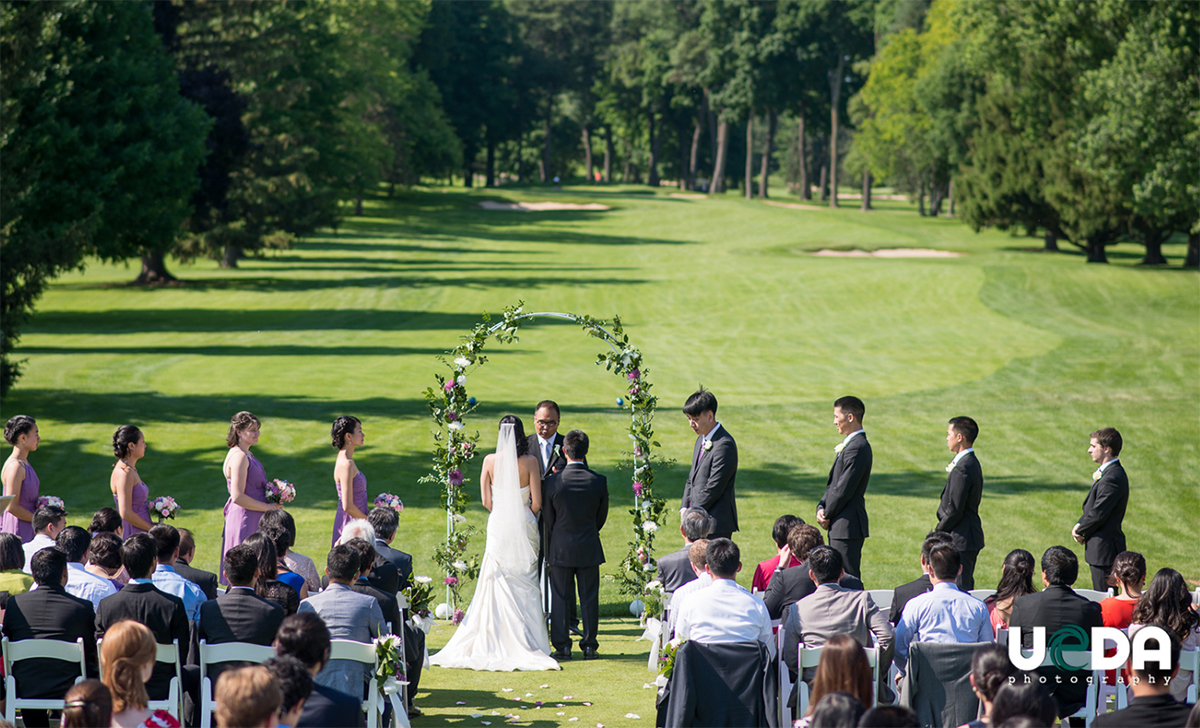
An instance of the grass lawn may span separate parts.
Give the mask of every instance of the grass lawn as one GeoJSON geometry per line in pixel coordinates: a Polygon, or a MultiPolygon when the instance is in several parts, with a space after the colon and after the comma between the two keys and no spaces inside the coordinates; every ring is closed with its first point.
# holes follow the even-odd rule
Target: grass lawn
{"type": "MultiPolygon", "coordinates": [[[[65,497],[74,522],[85,525],[96,508],[109,504],[110,440],[118,424],[135,423],[146,431],[150,452],[138,467],[154,494],[174,495],[184,509],[177,523],[198,533],[200,567],[215,570],[226,494],[221,469],[229,415],[247,408],[264,420],[257,453],[269,474],[298,484],[299,549],[321,563],[328,549],[335,499],[328,425],[341,413],[362,417],[368,444],[356,456],[373,495],[387,490],[405,500],[398,545],[416,556],[417,572],[436,576],[430,555],[445,531],[436,490],[415,483],[430,467],[431,429],[422,394],[445,351],[486,312],[524,299],[527,309],[621,317],[645,358],[660,404],[657,454],[679,461],[659,471],[660,493],[679,498],[694,438],[678,408],[700,382],[719,396],[721,421],[740,443],[738,502],[746,586],[755,563],[772,555],[771,523],[788,511],[811,520],[839,438],[832,424],[832,400],[846,393],[864,398],[875,460],[868,500],[873,532],[864,549],[864,580],[869,588],[889,588],[914,577],[920,540],[932,524],[950,456],[943,443],[947,418],[968,413],[982,426],[977,448],[987,480],[981,511],[989,543],[980,556],[976,583],[989,587],[1011,548],[1079,547],[1069,538],[1095,469],[1086,453],[1089,432],[1111,424],[1122,431],[1133,494],[1124,524],[1131,548],[1146,554],[1151,571],[1169,565],[1199,580],[1200,289],[1196,272],[1136,266],[1142,254],[1135,245],[1110,248],[1111,265],[1087,265],[1080,255],[1039,253],[1040,241],[993,232],[975,234],[957,220],[922,218],[904,201],[878,200],[874,212],[789,209],[735,197],[696,200],[629,186],[596,189],[470,191],[432,188],[368,201],[367,216],[230,271],[206,261],[172,267],[188,285],[150,289],[128,288],[134,268],[96,264],[58,281],[41,302],[16,351],[27,372],[4,404],[4,418],[25,412],[38,418],[43,444],[31,458],[46,494],[65,497]],[[948,249],[960,258],[814,258],[816,248],[896,248],[948,249]],[[477,209],[479,200],[602,202],[612,210],[521,213],[477,209]]],[[[568,324],[527,324],[515,346],[496,346],[468,385],[482,405],[470,423],[489,450],[497,418],[515,411],[531,429],[533,403],[549,397],[563,405],[563,428],[589,431],[592,467],[609,475],[612,515],[602,535],[611,569],[625,552],[631,502],[629,473],[616,469],[626,442],[621,381],[592,365],[601,344],[568,324]]],[[[565,720],[546,708],[512,711],[507,688],[569,705],[582,724],[629,725],[653,716],[643,641],[614,585],[602,584],[601,662],[570,663],[562,674],[494,675],[432,669],[422,683],[423,725],[475,724],[517,711],[525,723],[549,725],[565,720]]],[[[439,624],[429,644],[443,645],[453,628],[439,624]]],[[[660,534],[664,550],[680,543],[669,525],[660,534]]],[[[482,528],[485,512],[472,503],[468,521],[482,528]]],[[[1169,244],[1164,251],[1177,267],[1184,248],[1169,244]]]]}

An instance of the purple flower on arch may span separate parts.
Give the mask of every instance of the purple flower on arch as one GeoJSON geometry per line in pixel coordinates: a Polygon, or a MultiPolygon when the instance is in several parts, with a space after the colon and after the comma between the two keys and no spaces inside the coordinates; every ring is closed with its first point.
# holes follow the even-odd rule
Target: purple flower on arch
{"type": "Polygon", "coordinates": [[[640,370],[636,368],[632,370],[627,374],[627,378],[630,382],[640,378],[640,370]]]}
{"type": "Polygon", "coordinates": [[[445,382],[443,386],[444,391],[448,393],[454,390],[456,386],[456,382],[452,379],[445,382]]]}
{"type": "Polygon", "coordinates": [[[446,418],[448,422],[453,422],[458,420],[458,415],[455,411],[451,410],[447,410],[446,414],[446,418]]]}
{"type": "Polygon", "coordinates": [[[636,496],[640,497],[643,495],[644,485],[639,481],[635,481],[632,486],[632,490],[636,496]]]}
{"type": "Polygon", "coordinates": [[[457,577],[451,576],[447,576],[444,580],[444,584],[450,586],[454,586],[458,584],[458,580],[457,577]]]}
{"type": "Polygon", "coordinates": [[[462,484],[464,479],[461,469],[454,468],[448,472],[448,479],[450,484],[454,486],[458,486],[462,484]]]}

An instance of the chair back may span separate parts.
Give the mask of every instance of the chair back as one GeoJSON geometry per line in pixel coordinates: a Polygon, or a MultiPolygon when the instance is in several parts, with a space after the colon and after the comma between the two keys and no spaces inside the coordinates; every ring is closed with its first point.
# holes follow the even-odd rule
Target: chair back
{"type": "MultiPolygon", "coordinates": [[[[798,679],[800,680],[798,688],[797,715],[802,716],[806,714],[810,695],[810,688],[803,678],[804,670],[818,667],[823,647],[805,648],[802,642],[798,648],[798,679]]],[[[878,647],[863,647],[868,664],[872,672],[872,696],[878,695],[878,684],[880,672],[878,647]]]]}
{"type": "Polygon", "coordinates": [[[24,698],[18,697],[15,679],[12,672],[12,663],[21,660],[33,658],[48,658],[77,664],[80,674],[76,682],[86,679],[86,667],[83,639],[79,638],[74,642],[45,639],[32,639],[10,642],[6,635],[0,641],[0,650],[3,656],[4,678],[7,699],[4,704],[4,718],[11,724],[16,725],[16,709],[45,710],[62,710],[64,706],[64,699],[24,698]]]}
{"type": "Polygon", "coordinates": [[[1200,651],[1196,650],[1181,650],[1179,662],[1179,671],[1177,677],[1181,677],[1189,671],[1192,675],[1192,680],[1187,691],[1185,702],[1195,704],[1197,700],[1198,682],[1200,682],[1200,651]]]}
{"type": "Polygon", "coordinates": [[[1099,602],[1113,596],[1114,592],[1112,588],[1110,588],[1106,591],[1101,591],[1090,589],[1075,589],[1074,592],[1080,596],[1084,597],[1089,600],[1095,602],[1099,602]]]}
{"type": "Polygon", "coordinates": [[[211,645],[202,639],[199,643],[199,657],[201,680],[200,696],[201,728],[209,728],[216,705],[214,698],[214,680],[208,676],[208,668],[213,665],[230,662],[247,662],[260,664],[276,655],[274,647],[242,642],[230,642],[211,645]]]}
{"type": "Polygon", "coordinates": [[[982,601],[987,599],[987,597],[995,595],[997,590],[993,589],[973,589],[968,591],[970,595],[982,601]]]}
{"type": "Polygon", "coordinates": [[[686,728],[697,726],[755,727],[769,724],[764,694],[767,647],[759,641],[735,643],[705,644],[689,640],[678,649],[670,684],[665,715],[665,725],[686,728]]]}
{"type": "Polygon", "coordinates": [[[894,597],[894,590],[888,589],[875,589],[867,591],[872,600],[881,611],[886,611],[890,610],[894,597]]]}
{"type": "Polygon", "coordinates": [[[921,725],[960,725],[976,719],[979,709],[979,701],[970,684],[971,662],[978,644],[915,642],[909,645],[908,665],[902,687],[901,702],[917,713],[921,725]]]}
{"type": "Polygon", "coordinates": [[[378,683],[375,678],[375,672],[377,661],[377,655],[374,643],[367,643],[341,639],[331,639],[330,660],[338,659],[362,663],[367,666],[368,680],[368,696],[363,702],[363,709],[367,715],[367,728],[377,728],[379,720],[381,705],[379,697],[378,683]]]}

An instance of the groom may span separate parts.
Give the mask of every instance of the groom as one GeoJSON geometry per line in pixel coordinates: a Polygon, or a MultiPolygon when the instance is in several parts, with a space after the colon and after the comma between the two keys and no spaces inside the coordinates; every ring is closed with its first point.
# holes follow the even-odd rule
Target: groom
{"type": "Polygon", "coordinates": [[[582,638],[580,642],[585,660],[597,658],[598,641],[599,565],[605,561],[599,533],[608,515],[608,492],[606,478],[588,469],[585,463],[589,445],[587,434],[579,430],[571,430],[564,439],[563,451],[567,462],[562,471],[550,475],[543,484],[543,520],[547,540],[546,560],[550,567],[551,607],[551,641],[556,651],[551,655],[558,660],[571,660],[571,641],[568,629],[570,606],[574,606],[576,585],[579,591],[582,638]]]}

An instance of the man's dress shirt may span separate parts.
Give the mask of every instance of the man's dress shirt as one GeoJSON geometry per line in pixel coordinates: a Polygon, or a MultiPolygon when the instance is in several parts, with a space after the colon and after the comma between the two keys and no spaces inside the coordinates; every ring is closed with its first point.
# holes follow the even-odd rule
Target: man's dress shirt
{"type": "Polygon", "coordinates": [[[716,578],[710,586],[699,592],[694,593],[681,604],[677,621],[677,636],[705,644],[759,641],[764,642],[772,654],[774,642],[770,616],[762,602],[733,580],[716,578]]]}
{"type": "Polygon", "coordinates": [[[911,599],[905,607],[900,620],[895,627],[895,663],[900,674],[906,674],[909,646],[912,641],[943,643],[977,643],[993,641],[994,637],[987,608],[983,602],[958,588],[953,582],[941,582],[934,585],[932,590],[911,599]]]}
{"type": "Polygon", "coordinates": [[[206,601],[206,597],[200,587],[196,584],[178,574],[172,566],[159,564],[153,573],[151,579],[154,585],[162,591],[180,598],[184,602],[187,618],[194,624],[198,624],[200,616],[200,606],[206,601]]]}

